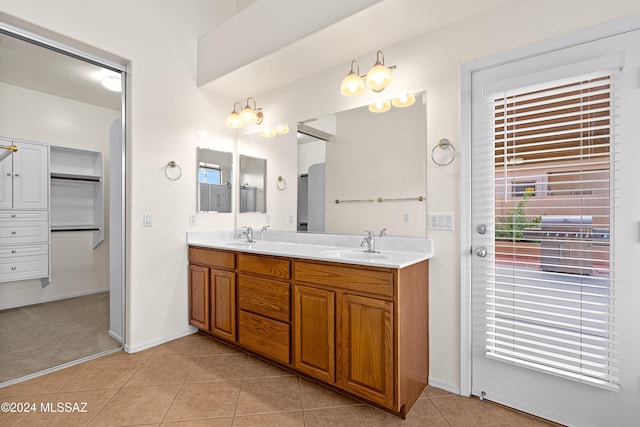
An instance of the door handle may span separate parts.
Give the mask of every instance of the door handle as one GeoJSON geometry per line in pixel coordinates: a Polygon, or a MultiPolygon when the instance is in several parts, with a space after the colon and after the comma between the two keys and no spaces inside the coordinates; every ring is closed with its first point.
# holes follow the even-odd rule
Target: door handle
{"type": "Polygon", "coordinates": [[[487,253],[487,248],[485,247],[478,247],[475,252],[476,252],[476,255],[480,257],[486,257],[487,253]]]}

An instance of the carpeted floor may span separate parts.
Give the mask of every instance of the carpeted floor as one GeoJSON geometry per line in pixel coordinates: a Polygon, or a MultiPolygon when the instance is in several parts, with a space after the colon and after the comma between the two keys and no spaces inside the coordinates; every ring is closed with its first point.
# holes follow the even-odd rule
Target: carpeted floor
{"type": "Polygon", "coordinates": [[[0,311],[0,383],[53,367],[120,346],[118,342],[108,335],[109,325],[109,292],[102,293],[0,311]]]}

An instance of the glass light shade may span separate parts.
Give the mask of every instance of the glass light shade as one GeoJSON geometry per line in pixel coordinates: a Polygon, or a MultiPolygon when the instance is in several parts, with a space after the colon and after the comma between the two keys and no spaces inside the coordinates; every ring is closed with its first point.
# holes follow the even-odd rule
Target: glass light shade
{"type": "Polygon", "coordinates": [[[407,107],[414,104],[415,102],[415,95],[413,94],[403,94],[398,97],[392,99],[391,102],[394,107],[407,107]]]}
{"type": "Polygon", "coordinates": [[[289,127],[286,125],[280,125],[276,127],[275,132],[277,134],[287,134],[289,131],[289,127]]]}
{"type": "Polygon", "coordinates": [[[392,80],[391,73],[390,69],[379,63],[377,63],[368,71],[366,78],[366,86],[370,88],[375,92],[379,92],[383,90],[391,84],[392,80]]]}
{"type": "Polygon", "coordinates": [[[362,94],[365,90],[365,85],[362,78],[359,75],[352,71],[343,79],[340,88],[340,93],[345,96],[356,96],[362,94]]]}
{"type": "Polygon", "coordinates": [[[258,116],[254,110],[252,109],[247,105],[239,114],[240,119],[245,123],[247,124],[252,123],[258,123],[259,119],[258,116]]]}
{"type": "Polygon", "coordinates": [[[389,100],[379,100],[369,105],[369,111],[376,113],[380,113],[388,111],[391,107],[391,104],[389,100]]]}
{"type": "Polygon", "coordinates": [[[239,116],[239,115],[235,110],[229,114],[226,119],[225,124],[227,127],[234,128],[241,128],[245,125],[244,124],[239,116]]]}
{"type": "Polygon", "coordinates": [[[262,130],[260,133],[261,136],[270,138],[276,136],[276,131],[273,129],[264,129],[266,130],[262,130]]]}

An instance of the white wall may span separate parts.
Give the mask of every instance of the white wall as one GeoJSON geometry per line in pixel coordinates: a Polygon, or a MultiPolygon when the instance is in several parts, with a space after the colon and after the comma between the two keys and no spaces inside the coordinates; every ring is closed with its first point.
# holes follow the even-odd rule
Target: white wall
{"type": "MultiPolygon", "coordinates": [[[[31,140],[53,145],[99,151],[103,153],[105,164],[105,185],[108,184],[109,140],[109,130],[113,121],[120,116],[120,112],[74,101],[6,84],[0,83],[0,131],[4,137],[31,140]]],[[[42,289],[40,279],[13,282],[0,283],[0,309],[52,300],[72,296],[87,294],[109,288],[109,278],[108,267],[109,251],[108,228],[105,233],[105,239],[97,248],[93,250],[92,232],[59,232],[51,234],[51,283],[42,289]]],[[[105,190],[105,212],[108,213],[108,185],[105,190]]]]}
{"type": "MultiPolygon", "coordinates": [[[[221,150],[234,136],[221,124],[234,102],[206,96],[195,87],[196,39],[234,10],[235,1],[112,0],[106,3],[92,3],[90,9],[83,0],[20,1],[0,0],[0,10],[131,60],[131,81],[128,153],[128,261],[128,344],[134,351],[183,333],[187,327],[187,256],[185,241],[189,214],[195,205],[195,146],[202,145],[221,150]],[[184,169],[183,179],[171,183],[162,179],[162,169],[169,160],[176,160],[184,169]],[[154,227],[142,228],[142,212],[154,213],[154,227]]],[[[591,0],[539,0],[534,2],[513,0],[487,12],[441,28],[393,46],[381,46],[389,63],[396,64],[394,90],[427,90],[427,152],[443,137],[448,137],[459,149],[460,101],[458,69],[462,63],[635,13],[640,13],[640,2],[628,0],[611,0],[603,7],[602,2],[591,0]]],[[[454,388],[460,384],[459,364],[459,259],[461,252],[458,232],[428,232],[435,244],[435,256],[430,267],[431,373],[432,382],[454,388]]],[[[271,111],[268,125],[316,117],[366,104],[368,95],[353,98],[339,97],[338,86],[350,66],[346,63],[261,95],[252,94],[266,111],[271,111]]],[[[459,218],[459,163],[457,159],[448,168],[427,164],[427,194],[430,212],[455,212],[459,218]]],[[[232,224],[232,218],[200,215],[197,229],[226,228],[232,224]]],[[[357,61],[367,65],[375,56],[375,52],[365,52],[357,61]]],[[[295,177],[285,176],[293,195],[295,177]]]]}

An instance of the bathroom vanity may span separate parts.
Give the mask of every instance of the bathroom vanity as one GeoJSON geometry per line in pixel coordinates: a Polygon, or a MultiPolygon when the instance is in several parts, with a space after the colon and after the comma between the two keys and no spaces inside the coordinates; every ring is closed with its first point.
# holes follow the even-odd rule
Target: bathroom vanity
{"type": "Polygon", "coordinates": [[[268,241],[249,243],[192,237],[188,238],[189,248],[189,322],[204,332],[304,375],[328,386],[365,400],[404,418],[427,385],[429,367],[428,326],[428,259],[431,251],[410,252],[383,250],[379,253],[369,253],[348,246],[268,241]]]}

